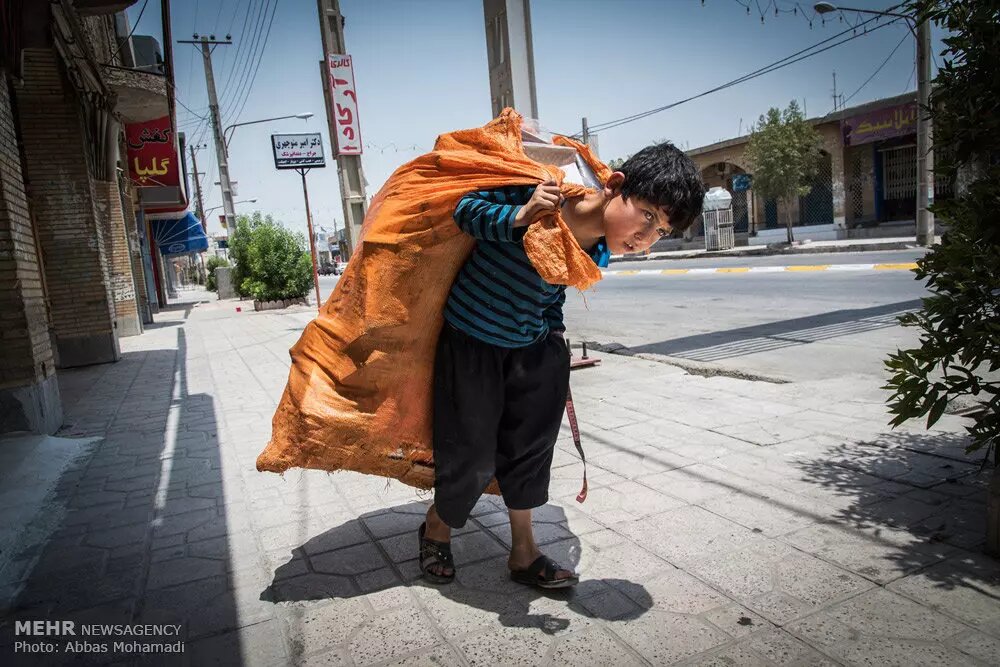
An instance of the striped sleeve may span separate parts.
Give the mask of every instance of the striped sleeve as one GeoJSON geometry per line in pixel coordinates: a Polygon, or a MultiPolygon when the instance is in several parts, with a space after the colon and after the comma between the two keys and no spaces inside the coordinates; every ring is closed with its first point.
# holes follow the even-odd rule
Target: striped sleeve
{"type": "Polygon", "coordinates": [[[534,189],[534,186],[513,186],[495,190],[476,192],[465,195],[455,208],[454,219],[461,230],[477,239],[488,241],[515,242],[514,231],[514,220],[520,208],[529,200],[534,189]]]}

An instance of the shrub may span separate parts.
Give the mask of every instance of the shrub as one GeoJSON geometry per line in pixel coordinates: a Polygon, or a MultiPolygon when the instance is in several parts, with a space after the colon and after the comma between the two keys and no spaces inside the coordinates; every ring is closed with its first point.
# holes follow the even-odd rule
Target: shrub
{"type": "Polygon", "coordinates": [[[230,251],[236,264],[235,273],[241,295],[264,301],[298,298],[307,295],[312,279],[312,265],[304,237],[283,228],[270,217],[255,213],[250,219],[243,216],[237,221],[237,228],[230,240],[230,251]]]}

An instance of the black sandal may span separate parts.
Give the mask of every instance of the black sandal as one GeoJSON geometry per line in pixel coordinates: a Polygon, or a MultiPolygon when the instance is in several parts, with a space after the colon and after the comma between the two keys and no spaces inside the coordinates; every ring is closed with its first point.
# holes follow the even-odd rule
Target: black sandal
{"type": "Polygon", "coordinates": [[[559,570],[563,569],[553,560],[547,556],[541,554],[528,568],[521,570],[511,570],[510,575],[512,580],[518,583],[547,590],[569,588],[579,583],[579,576],[574,574],[570,577],[559,579],[555,576],[559,570]]]}
{"type": "Polygon", "coordinates": [[[435,584],[444,584],[451,583],[455,577],[455,570],[453,558],[450,547],[450,543],[433,540],[425,537],[426,524],[422,523],[418,530],[419,544],[419,563],[425,580],[435,584]],[[436,566],[450,569],[452,574],[446,575],[437,573],[431,570],[436,566]]]}

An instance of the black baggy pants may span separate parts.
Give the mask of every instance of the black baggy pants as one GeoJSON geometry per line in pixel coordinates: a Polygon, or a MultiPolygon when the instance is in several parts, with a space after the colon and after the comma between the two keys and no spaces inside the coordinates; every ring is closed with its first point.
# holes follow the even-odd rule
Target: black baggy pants
{"type": "Polygon", "coordinates": [[[468,335],[445,322],[437,347],[434,372],[433,450],[435,465],[434,501],[438,515],[449,527],[460,528],[465,524],[474,506],[494,475],[508,509],[531,509],[547,503],[552,457],[567,399],[570,363],[568,350],[561,336],[550,335],[527,347],[510,349],[494,346],[468,335]]]}

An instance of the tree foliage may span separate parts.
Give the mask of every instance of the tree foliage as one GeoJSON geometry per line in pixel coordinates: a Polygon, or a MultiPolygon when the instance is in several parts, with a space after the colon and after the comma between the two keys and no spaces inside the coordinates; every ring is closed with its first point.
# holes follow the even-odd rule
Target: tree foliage
{"type": "Polygon", "coordinates": [[[250,216],[238,215],[236,227],[229,240],[229,251],[234,263],[234,282],[241,295],[264,301],[287,299],[302,297],[307,293],[312,279],[312,265],[305,238],[284,228],[274,221],[270,215],[263,216],[257,211],[250,216]]]}
{"type": "MultiPolygon", "coordinates": [[[[784,111],[773,108],[759,118],[758,122],[751,132],[750,140],[745,154],[753,172],[753,187],[755,192],[764,198],[789,203],[796,198],[807,195],[810,191],[822,160],[822,140],[812,125],[807,122],[797,103],[793,100],[784,111]]],[[[791,207],[786,205],[786,223],[788,242],[793,242],[791,207]]]]}
{"type": "Polygon", "coordinates": [[[922,310],[900,317],[901,325],[920,330],[919,348],[898,351],[885,362],[893,375],[886,387],[894,392],[889,401],[894,427],[911,418],[925,417],[928,428],[940,418],[951,400],[971,395],[981,406],[968,430],[972,438],[968,451],[997,446],[1000,435],[1000,227],[996,221],[1000,203],[1000,74],[995,55],[1000,51],[1000,0],[913,0],[908,9],[921,20],[932,20],[949,33],[944,40],[943,62],[936,77],[929,111],[933,122],[936,169],[965,183],[956,198],[933,205],[935,217],[948,227],[943,239],[918,261],[916,278],[926,280],[931,296],[924,299],[922,310]]]}

